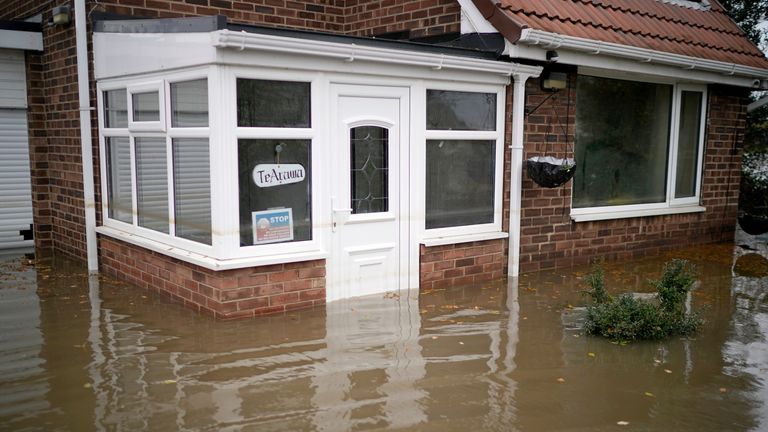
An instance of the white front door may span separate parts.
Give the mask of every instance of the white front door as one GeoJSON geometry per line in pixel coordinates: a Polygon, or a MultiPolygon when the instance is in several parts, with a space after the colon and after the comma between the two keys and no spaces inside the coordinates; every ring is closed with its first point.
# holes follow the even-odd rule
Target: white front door
{"type": "Polygon", "coordinates": [[[329,301],[345,298],[387,292],[394,292],[407,287],[408,263],[408,236],[407,219],[402,216],[408,214],[408,108],[408,89],[399,87],[344,85],[332,85],[331,116],[332,125],[331,148],[331,203],[332,207],[331,250],[328,265],[328,280],[327,297],[329,301]]]}

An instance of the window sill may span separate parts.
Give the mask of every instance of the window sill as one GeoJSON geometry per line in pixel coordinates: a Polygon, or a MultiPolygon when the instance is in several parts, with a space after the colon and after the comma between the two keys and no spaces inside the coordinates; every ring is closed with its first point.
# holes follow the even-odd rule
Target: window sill
{"type": "Polygon", "coordinates": [[[215,271],[219,271],[278,264],[323,259],[327,258],[327,253],[321,250],[315,250],[297,253],[273,255],[264,257],[221,259],[193,252],[177,247],[108,227],[100,226],[95,229],[100,234],[126,242],[152,251],[215,271]]]}
{"type": "Polygon", "coordinates": [[[428,238],[422,239],[421,244],[427,247],[474,242],[508,238],[508,233],[504,232],[492,232],[488,233],[484,233],[460,235],[440,237],[428,238]]]}
{"type": "Polygon", "coordinates": [[[582,222],[608,220],[641,217],[666,215],[705,212],[707,208],[700,206],[684,206],[682,207],[668,207],[652,209],[636,209],[623,211],[589,212],[589,209],[576,212],[572,211],[570,217],[575,222],[582,222]]]}

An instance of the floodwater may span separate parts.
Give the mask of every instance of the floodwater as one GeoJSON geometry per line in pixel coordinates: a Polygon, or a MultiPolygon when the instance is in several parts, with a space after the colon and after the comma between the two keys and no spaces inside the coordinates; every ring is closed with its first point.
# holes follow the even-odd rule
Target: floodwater
{"type": "Polygon", "coordinates": [[[574,309],[583,304],[585,268],[525,275],[517,281],[441,291],[370,297],[333,303],[324,308],[247,321],[217,322],[139,289],[103,277],[89,280],[82,266],[65,260],[34,261],[18,256],[0,258],[0,430],[286,431],[402,430],[441,431],[750,430],[768,430],[768,247],[765,238],[737,238],[737,244],[700,247],[640,260],[606,265],[607,283],[616,291],[647,291],[647,279],[658,276],[662,263],[673,256],[691,259],[700,269],[700,283],[691,302],[708,322],[696,337],[620,345],[580,333],[574,309]]]}

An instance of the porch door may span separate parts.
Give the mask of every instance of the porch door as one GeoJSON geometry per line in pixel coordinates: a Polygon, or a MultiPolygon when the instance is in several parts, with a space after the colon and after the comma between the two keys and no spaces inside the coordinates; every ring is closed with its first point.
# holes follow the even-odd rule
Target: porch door
{"type": "Polygon", "coordinates": [[[408,114],[408,88],[346,85],[332,85],[331,187],[332,222],[331,231],[331,254],[327,268],[328,274],[327,300],[331,300],[395,291],[407,287],[408,263],[408,231],[405,217],[408,206],[407,182],[408,114]]]}

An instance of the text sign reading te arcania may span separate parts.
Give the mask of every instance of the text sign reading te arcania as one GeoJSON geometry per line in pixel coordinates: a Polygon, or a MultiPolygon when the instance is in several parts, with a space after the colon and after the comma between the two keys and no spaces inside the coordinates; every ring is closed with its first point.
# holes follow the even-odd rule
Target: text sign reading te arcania
{"type": "Polygon", "coordinates": [[[305,170],[303,166],[299,164],[260,164],[255,166],[252,174],[254,182],[258,187],[264,188],[301,182],[305,179],[305,170]]]}

